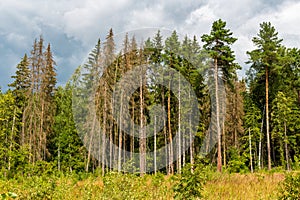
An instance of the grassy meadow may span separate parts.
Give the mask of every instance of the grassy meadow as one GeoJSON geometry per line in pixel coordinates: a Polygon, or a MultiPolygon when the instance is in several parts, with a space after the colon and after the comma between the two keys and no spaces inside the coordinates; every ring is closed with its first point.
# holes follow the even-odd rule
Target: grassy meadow
{"type": "MultiPolygon", "coordinates": [[[[146,175],[140,178],[138,175],[110,173],[103,177],[92,174],[70,175],[33,176],[33,177],[4,180],[0,180],[0,194],[8,194],[8,192],[13,192],[18,196],[14,199],[61,199],[67,200],[94,199],[174,199],[174,192],[173,188],[177,183],[175,176],[167,176],[162,174],[152,175],[146,175]]],[[[285,178],[285,173],[258,173],[234,174],[222,173],[224,174],[214,173],[210,174],[209,178],[204,185],[202,192],[202,199],[214,200],[221,199],[243,199],[248,200],[255,199],[278,199],[279,191],[281,184],[285,178]]],[[[3,197],[3,199],[13,199],[12,197],[3,197]]]]}

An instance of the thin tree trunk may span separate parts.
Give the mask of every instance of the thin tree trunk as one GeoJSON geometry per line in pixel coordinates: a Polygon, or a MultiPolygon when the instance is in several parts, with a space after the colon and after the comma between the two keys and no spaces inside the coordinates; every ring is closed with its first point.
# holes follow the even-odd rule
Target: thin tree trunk
{"type": "Polygon", "coordinates": [[[251,135],[250,128],[248,129],[249,133],[249,144],[250,158],[250,165],[251,173],[253,173],[253,169],[252,154],[252,148],[251,139],[251,135]]]}
{"type": "Polygon", "coordinates": [[[132,134],[131,135],[131,143],[130,154],[130,158],[132,162],[134,151],[134,139],[135,141],[134,132],[135,132],[134,125],[135,113],[135,109],[134,98],[132,101],[132,117],[131,126],[130,130],[132,134]]]}
{"type": "Polygon", "coordinates": [[[155,143],[157,143],[156,139],[157,140],[156,136],[157,132],[156,127],[157,120],[156,122],[157,118],[156,120],[156,114],[154,117],[154,172],[156,175],[157,169],[157,162],[156,158],[157,160],[156,156],[158,155],[156,155],[157,151],[156,153],[157,149],[157,144],[155,143]]]}
{"type": "Polygon", "coordinates": [[[39,138],[40,136],[39,143],[39,152],[41,159],[44,159],[44,155],[43,151],[44,147],[43,140],[44,136],[43,135],[45,134],[43,129],[44,123],[44,107],[45,105],[44,100],[42,97],[41,108],[40,125],[39,138]]]}
{"type": "Polygon", "coordinates": [[[11,157],[12,149],[13,143],[12,145],[13,141],[13,137],[15,129],[16,112],[16,107],[14,110],[13,118],[13,122],[11,130],[10,139],[9,153],[8,157],[9,155],[8,160],[8,169],[10,172],[11,166],[11,157]]]}
{"type": "Polygon", "coordinates": [[[106,96],[107,94],[106,89],[107,89],[105,84],[104,89],[104,99],[103,116],[103,125],[102,142],[102,162],[101,160],[102,168],[102,174],[104,177],[105,169],[105,158],[106,140],[105,142],[106,132],[107,116],[107,112],[106,114],[107,108],[106,96]]]}
{"type": "MultiPolygon", "coordinates": [[[[164,126],[163,128],[164,140],[166,149],[165,147],[165,165],[167,173],[169,176],[168,163],[168,152],[167,137],[166,124],[166,120],[164,116],[163,121],[164,126]]],[[[162,87],[162,105],[165,106],[165,96],[164,87],[162,87]]]]}
{"type": "Polygon", "coordinates": [[[222,172],[222,162],[221,145],[221,134],[220,125],[219,116],[220,112],[219,103],[218,86],[218,70],[217,59],[215,59],[214,62],[214,73],[215,87],[216,109],[216,116],[217,140],[218,145],[217,152],[218,150],[217,166],[217,170],[218,172],[222,172]]]}
{"type": "MultiPolygon", "coordinates": [[[[226,112],[226,108],[224,104],[222,108],[223,110],[223,115],[224,117],[222,121],[222,135],[223,139],[222,137],[223,145],[223,164],[226,169],[226,143],[225,128],[226,112]]],[[[236,127],[235,130],[236,132],[236,127]]],[[[236,146],[236,141],[235,144],[236,146]]],[[[235,135],[236,137],[236,134],[235,135]]]]}
{"type": "Polygon", "coordinates": [[[286,167],[289,172],[290,168],[289,161],[288,151],[288,148],[287,139],[288,141],[287,136],[287,128],[286,121],[284,118],[284,136],[285,150],[286,163],[286,167]]]}
{"type": "MultiPolygon", "coordinates": [[[[169,79],[169,84],[168,99],[167,103],[168,107],[168,124],[169,140],[169,147],[170,145],[169,154],[169,169],[171,174],[175,173],[174,172],[173,163],[173,141],[172,137],[171,122],[171,90],[170,81],[169,79]]],[[[170,79],[170,76],[169,77],[170,79]]]]}
{"type": "Polygon", "coordinates": [[[96,114],[94,114],[93,119],[92,127],[90,128],[92,128],[90,133],[89,138],[86,139],[89,139],[89,143],[88,154],[86,166],[86,172],[88,172],[89,168],[90,161],[91,155],[91,151],[93,139],[95,130],[96,116],[96,114]]]}
{"type": "Polygon", "coordinates": [[[145,134],[143,128],[144,124],[143,123],[144,118],[143,113],[144,102],[143,101],[143,78],[141,74],[140,81],[140,174],[142,177],[145,173],[145,169],[146,161],[145,163],[146,155],[146,147],[145,145],[146,141],[145,134]]]}
{"type": "Polygon", "coordinates": [[[182,141],[181,136],[182,138],[181,131],[181,82],[180,77],[179,75],[179,80],[178,97],[178,113],[179,111],[178,116],[178,143],[179,141],[178,146],[178,159],[177,161],[178,165],[177,167],[178,173],[181,173],[181,154],[182,148],[181,150],[182,146],[181,143],[182,141]]]}
{"type": "MultiPolygon", "coordinates": [[[[120,114],[119,119],[119,141],[118,141],[119,143],[118,148],[119,146],[118,153],[118,172],[122,171],[121,170],[121,164],[122,154],[121,156],[122,150],[122,114],[120,114]]],[[[121,92],[121,94],[120,99],[121,97],[120,113],[122,113],[122,107],[123,105],[122,106],[123,101],[122,103],[123,97],[122,98],[123,92],[121,92]]]]}
{"type": "Polygon", "coordinates": [[[271,153],[270,142],[269,125],[269,107],[268,100],[269,102],[268,87],[269,87],[268,84],[269,84],[268,79],[268,68],[266,65],[266,124],[267,144],[268,160],[268,170],[271,170],[271,153]]]}
{"type": "MultiPolygon", "coordinates": [[[[189,135],[190,151],[190,157],[191,169],[191,173],[195,172],[194,171],[194,147],[193,143],[192,130],[192,126],[191,119],[192,121],[191,117],[192,117],[190,112],[189,117],[189,135]]],[[[190,93],[192,92],[189,89],[189,99],[191,99],[190,93]]]]}
{"type": "Polygon", "coordinates": [[[260,170],[262,166],[261,160],[262,161],[262,138],[263,124],[264,120],[265,106],[264,107],[262,119],[261,128],[259,138],[259,149],[258,162],[258,166],[260,170]]]}
{"type": "Polygon", "coordinates": [[[223,120],[223,124],[222,131],[223,139],[222,137],[223,141],[223,164],[226,169],[226,144],[225,129],[225,123],[224,125],[225,120],[223,120]]]}
{"type": "Polygon", "coordinates": [[[185,144],[186,146],[185,141],[186,143],[185,138],[186,133],[184,130],[184,133],[182,137],[182,165],[184,168],[185,165],[186,155],[185,146],[186,148],[185,144]]]}
{"type": "Polygon", "coordinates": [[[112,134],[113,130],[113,126],[112,121],[110,121],[109,128],[109,138],[110,138],[109,142],[110,140],[109,145],[109,166],[111,170],[113,166],[113,138],[112,134]]]}

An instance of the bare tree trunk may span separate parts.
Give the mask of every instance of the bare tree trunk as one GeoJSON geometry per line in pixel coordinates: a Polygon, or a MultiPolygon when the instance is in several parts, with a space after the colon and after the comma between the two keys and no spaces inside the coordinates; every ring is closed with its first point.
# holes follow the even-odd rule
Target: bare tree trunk
{"type": "Polygon", "coordinates": [[[288,148],[287,139],[288,141],[287,134],[287,128],[286,121],[284,118],[284,136],[285,150],[286,163],[286,167],[289,172],[290,168],[289,159],[288,152],[288,148]]]}
{"type": "MultiPolygon", "coordinates": [[[[118,154],[118,172],[122,171],[121,170],[121,164],[122,154],[121,156],[122,150],[122,114],[120,114],[119,119],[119,143],[118,147],[119,145],[118,154]]],[[[122,94],[123,96],[123,92],[121,92],[121,94],[120,99],[121,97],[120,113],[122,113],[122,108],[123,104],[122,100],[123,100],[122,94]]]]}
{"type": "Polygon", "coordinates": [[[264,107],[262,119],[261,128],[259,138],[259,149],[258,162],[258,166],[260,170],[262,166],[262,158],[261,160],[262,156],[262,137],[263,125],[264,119],[265,105],[264,107]]]}
{"type": "Polygon", "coordinates": [[[141,74],[140,81],[140,174],[142,177],[145,173],[146,161],[145,163],[146,155],[146,145],[145,130],[143,130],[144,122],[143,124],[144,119],[143,110],[144,105],[143,98],[143,78],[141,74]]]}
{"type": "MultiPolygon", "coordinates": [[[[195,172],[194,171],[194,149],[192,131],[192,125],[191,112],[189,115],[189,135],[190,151],[190,159],[191,169],[191,173],[195,172]]],[[[190,95],[191,91],[189,89],[189,99],[191,99],[191,96],[190,95]]]]}
{"type": "Polygon", "coordinates": [[[268,100],[269,102],[268,87],[269,87],[268,84],[269,84],[268,81],[268,68],[266,65],[266,124],[267,144],[268,160],[268,170],[271,170],[271,153],[270,142],[269,125],[269,107],[268,100]]]}
{"type": "MultiPolygon", "coordinates": [[[[165,147],[165,165],[166,169],[168,175],[170,171],[168,169],[168,151],[167,138],[166,123],[165,117],[164,116],[163,121],[164,126],[163,128],[164,140],[166,149],[165,147]]],[[[165,106],[165,96],[164,87],[162,87],[162,105],[165,106]]]]}
{"type": "Polygon", "coordinates": [[[170,145],[169,154],[169,169],[171,174],[175,173],[174,172],[173,161],[173,142],[171,126],[171,88],[170,84],[171,84],[169,80],[169,86],[168,99],[167,103],[168,107],[168,124],[169,140],[169,147],[170,145]]]}
{"type": "Polygon", "coordinates": [[[8,160],[8,170],[12,169],[11,168],[11,157],[13,141],[13,137],[15,129],[16,112],[16,107],[14,110],[13,118],[13,122],[11,130],[10,139],[9,153],[8,157],[9,155],[8,160]]]}
{"type": "Polygon", "coordinates": [[[186,154],[185,148],[186,146],[185,141],[186,143],[185,138],[186,133],[185,131],[182,137],[182,151],[183,149],[182,154],[182,166],[184,167],[185,166],[186,154]]]}
{"type": "Polygon", "coordinates": [[[39,153],[41,157],[41,159],[44,159],[44,155],[43,151],[44,147],[43,141],[44,137],[43,135],[45,134],[43,129],[44,123],[44,109],[45,103],[43,98],[42,96],[41,105],[41,110],[40,123],[39,138],[39,153]]]}
{"type": "Polygon", "coordinates": [[[218,70],[217,59],[215,59],[214,62],[214,73],[215,87],[216,111],[216,117],[217,139],[218,147],[217,149],[218,153],[217,166],[217,170],[218,172],[222,172],[222,162],[221,145],[221,135],[220,124],[219,117],[220,111],[219,104],[218,87],[218,70]]]}
{"type": "Polygon", "coordinates": [[[182,151],[181,147],[182,149],[181,141],[182,143],[181,127],[181,82],[180,77],[179,75],[179,80],[178,97],[178,105],[179,103],[178,108],[179,106],[178,110],[179,114],[178,112],[178,142],[179,140],[178,147],[178,157],[177,164],[178,162],[177,166],[178,165],[177,167],[178,173],[181,173],[181,164],[182,160],[181,155],[182,151]]]}
{"type": "Polygon", "coordinates": [[[88,172],[89,168],[90,161],[91,155],[92,146],[93,140],[95,129],[96,118],[96,114],[94,114],[93,119],[91,130],[90,134],[88,136],[90,137],[86,139],[89,139],[89,143],[88,154],[86,166],[86,172],[88,172]]]}
{"type": "Polygon", "coordinates": [[[26,112],[28,107],[25,107],[23,112],[22,115],[22,123],[21,138],[21,145],[24,145],[25,143],[25,127],[26,115],[27,113],[26,112]]]}
{"type": "MultiPolygon", "coordinates": [[[[226,142],[225,129],[226,113],[226,109],[225,105],[223,105],[222,110],[223,115],[224,117],[222,121],[222,133],[223,149],[223,164],[226,169],[226,142]]],[[[236,133],[236,129],[235,127],[235,131],[236,133]]],[[[235,132],[235,136],[236,138],[236,134],[235,132]]],[[[236,141],[235,144],[236,146],[236,141]]]]}
{"type": "Polygon", "coordinates": [[[134,112],[135,114],[135,109],[134,98],[132,101],[132,115],[131,128],[130,130],[132,134],[131,135],[131,141],[130,154],[130,158],[132,162],[134,151],[134,139],[135,141],[134,134],[135,131],[134,126],[134,121],[135,117],[134,112]]]}
{"type": "Polygon", "coordinates": [[[105,142],[106,132],[107,116],[107,104],[106,100],[107,96],[106,85],[104,87],[104,98],[103,115],[103,125],[102,142],[102,162],[101,160],[102,168],[102,175],[104,175],[105,171],[105,158],[106,140],[105,142]]]}
{"type": "Polygon", "coordinates": [[[251,173],[253,173],[253,169],[252,154],[252,150],[251,137],[250,128],[248,129],[249,133],[249,144],[250,158],[250,165],[251,173]]]}
{"type": "Polygon", "coordinates": [[[109,145],[109,166],[111,170],[113,166],[113,138],[112,134],[113,130],[113,125],[111,121],[110,120],[109,129],[109,139],[110,137],[109,142],[110,140],[109,145]]]}
{"type": "Polygon", "coordinates": [[[156,127],[157,122],[156,115],[154,117],[154,172],[156,175],[157,169],[157,159],[156,161],[157,157],[156,159],[157,153],[156,155],[157,151],[156,153],[157,149],[157,143],[156,145],[157,141],[155,140],[157,140],[156,136],[157,132],[156,127]]]}
{"type": "Polygon", "coordinates": [[[226,144],[225,129],[225,123],[224,125],[225,120],[223,120],[222,132],[223,138],[222,137],[223,141],[223,164],[226,169],[226,144]]]}

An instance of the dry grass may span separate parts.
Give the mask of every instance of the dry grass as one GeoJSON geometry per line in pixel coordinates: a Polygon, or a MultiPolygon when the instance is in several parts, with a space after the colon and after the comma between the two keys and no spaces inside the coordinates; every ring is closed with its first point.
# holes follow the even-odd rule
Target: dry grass
{"type": "MultiPolygon", "coordinates": [[[[172,187],[174,183],[171,176],[166,176],[156,177],[149,175],[143,177],[138,177],[126,175],[112,175],[105,178],[105,180],[101,177],[88,177],[82,180],[76,180],[76,178],[68,177],[54,178],[54,189],[49,182],[53,179],[50,177],[45,180],[41,178],[35,179],[25,179],[21,182],[14,180],[0,180],[0,194],[11,191],[19,195],[17,199],[45,199],[44,195],[48,195],[50,199],[76,200],[85,199],[173,199],[173,194],[172,187]]],[[[238,199],[240,200],[245,199],[249,200],[254,199],[277,199],[277,194],[279,183],[284,180],[284,173],[275,173],[271,174],[265,173],[243,174],[223,174],[213,173],[210,180],[204,186],[203,199],[214,200],[238,199]]]]}
{"type": "Polygon", "coordinates": [[[263,199],[276,199],[277,195],[277,191],[280,182],[284,180],[284,174],[280,173],[269,174],[255,173],[253,174],[221,174],[217,175],[210,181],[208,181],[204,188],[204,193],[205,199],[212,200],[216,200],[220,199],[223,200],[236,199],[243,200],[243,199],[247,200],[256,199],[254,200],[263,199]]]}

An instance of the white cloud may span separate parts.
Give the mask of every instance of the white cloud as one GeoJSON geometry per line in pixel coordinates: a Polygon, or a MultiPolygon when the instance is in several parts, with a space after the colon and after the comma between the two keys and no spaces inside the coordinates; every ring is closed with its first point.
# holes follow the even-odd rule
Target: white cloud
{"type": "MultiPolygon", "coordinates": [[[[246,0],[203,0],[199,1],[189,0],[171,0],[146,2],[129,0],[104,1],[90,0],[45,0],[41,1],[33,0],[0,0],[0,67],[10,73],[24,53],[30,51],[33,39],[41,34],[46,35],[46,41],[55,44],[56,55],[58,59],[58,65],[64,65],[60,77],[65,81],[75,67],[82,63],[76,63],[80,58],[85,56],[84,52],[88,52],[98,37],[104,38],[109,28],[113,28],[116,33],[144,27],[163,27],[169,29],[176,29],[180,34],[197,35],[198,40],[202,34],[209,33],[213,21],[220,18],[227,21],[227,25],[239,39],[233,47],[237,56],[237,60],[242,66],[247,59],[246,51],[254,48],[250,39],[258,33],[260,23],[264,21],[271,21],[283,38],[286,45],[300,47],[300,27],[298,23],[300,16],[300,2],[293,0],[284,1],[280,0],[260,0],[256,1],[246,0]]],[[[8,81],[7,77],[1,77],[1,85],[6,85],[8,81]]]]}

